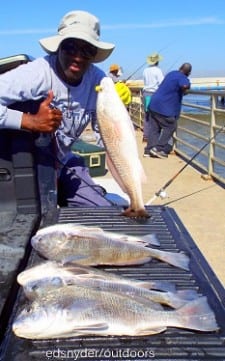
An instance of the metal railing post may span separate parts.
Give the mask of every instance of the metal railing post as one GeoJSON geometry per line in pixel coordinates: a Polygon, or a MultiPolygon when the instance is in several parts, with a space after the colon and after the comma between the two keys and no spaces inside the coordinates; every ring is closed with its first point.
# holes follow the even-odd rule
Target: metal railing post
{"type": "MultiPolygon", "coordinates": [[[[222,103],[218,105],[218,99],[225,96],[225,91],[209,90],[205,91],[199,90],[191,90],[187,93],[194,97],[191,101],[188,96],[183,99],[182,105],[183,109],[180,116],[176,133],[174,135],[174,149],[177,155],[181,156],[187,161],[188,161],[201,150],[201,157],[193,159],[192,164],[196,166],[206,175],[220,182],[225,185],[225,163],[224,159],[225,149],[225,138],[221,137],[217,139],[217,132],[220,127],[221,119],[224,124],[225,122],[225,108],[222,103]],[[206,148],[201,149],[202,142],[206,143],[206,148]],[[201,97],[206,98],[206,102],[201,102],[201,97]],[[210,96],[211,101],[208,101],[210,96]]],[[[134,124],[143,130],[144,114],[142,98],[142,92],[140,87],[136,87],[130,91],[133,91],[134,97],[130,109],[130,115],[134,124]]]]}
{"type": "MultiPolygon", "coordinates": [[[[212,94],[211,96],[211,100],[210,123],[210,133],[209,138],[213,138],[215,135],[215,123],[216,125],[215,116],[215,112],[217,96],[212,94]]],[[[213,172],[213,168],[214,168],[213,164],[213,160],[215,153],[215,139],[213,139],[209,144],[208,166],[208,175],[210,176],[213,172]]]]}

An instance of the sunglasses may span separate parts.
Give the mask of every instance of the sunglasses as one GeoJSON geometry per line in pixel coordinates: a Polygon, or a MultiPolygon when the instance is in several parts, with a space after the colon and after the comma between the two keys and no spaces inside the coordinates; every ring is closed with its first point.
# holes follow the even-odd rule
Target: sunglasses
{"type": "Polygon", "coordinates": [[[94,46],[86,42],[79,43],[78,41],[72,40],[67,40],[61,43],[61,49],[68,54],[73,56],[78,54],[79,53],[82,57],[87,59],[91,59],[95,57],[97,53],[97,48],[94,46]]]}

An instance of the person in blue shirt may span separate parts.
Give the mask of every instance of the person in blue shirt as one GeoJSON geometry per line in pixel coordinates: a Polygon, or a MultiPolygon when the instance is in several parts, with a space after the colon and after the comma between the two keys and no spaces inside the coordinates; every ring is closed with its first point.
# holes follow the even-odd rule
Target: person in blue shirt
{"type": "Polygon", "coordinates": [[[111,205],[105,196],[105,191],[93,181],[89,173],[89,169],[85,166],[83,158],[75,156],[71,151],[72,145],[80,136],[89,123],[95,132],[99,135],[96,116],[96,105],[97,95],[95,88],[106,75],[101,69],[94,64],[101,62],[108,58],[114,49],[114,44],[100,41],[100,22],[95,16],[85,11],[70,11],[61,19],[56,35],[39,40],[41,46],[48,55],[38,58],[0,75],[0,128],[17,129],[27,130],[32,132],[51,133],[55,139],[56,147],[56,152],[55,156],[58,161],[58,194],[60,194],[60,206],[107,206],[111,205]],[[24,102],[28,101],[41,101],[38,110],[35,114],[12,109],[12,105],[17,102],[24,102]]]}
{"type": "Polygon", "coordinates": [[[149,124],[149,128],[147,144],[144,151],[144,156],[150,156],[158,158],[164,158],[168,157],[168,153],[171,149],[169,141],[177,127],[177,121],[180,115],[183,95],[185,94],[190,87],[190,81],[188,77],[191,73],[192,67],[190,63],[185,63],[177,70],[172,71],[167,74],[157,90],[152,96],[149,108],[150,115],[149,124]]]}

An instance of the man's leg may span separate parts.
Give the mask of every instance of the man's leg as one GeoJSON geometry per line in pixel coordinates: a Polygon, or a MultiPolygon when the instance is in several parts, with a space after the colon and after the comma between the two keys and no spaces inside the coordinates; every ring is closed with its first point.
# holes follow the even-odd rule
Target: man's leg
{"type": "Polygon", "coordinates": [[[168,148],[169,142],[173,134],[176,129],[177,125],[177,120],[173,117],[166,117],[161,115],[158,119],[158,120],[160,123],[162,129],[161,132],[158,142],[157,146],[156,147],[158,151],[162,151],[166,153],[168,153],[168,148]]]}
{"type": "Polygon", "coordinates": [[[149,112],[145,112],[144,116],[143,129],[143,142],[146,142],[148,138],[149,130],[149,112]]]}
{"type": "Polygon", "coordinates": [[[58,183],[58,202],[60,206],[80,207],[111,206],[111,203],[105,197],[106,192],[102,187],[94,183],[89,173],[89,169],[85,166],[84,159],[81,157],[74,155],[66,164],[62,170],[58,183]]]}
{"type": "Polygon", "coordinates": [[[150,149],[157,146],[159,137],[160,137],[161,129],[160,123],[158,121],[157,117],[158,117],[157,113],[151,112],[150,110],[149,119],[148,138],[147,145],[145,148],[145,155],[147,155],[149,153],[150,149]]]}

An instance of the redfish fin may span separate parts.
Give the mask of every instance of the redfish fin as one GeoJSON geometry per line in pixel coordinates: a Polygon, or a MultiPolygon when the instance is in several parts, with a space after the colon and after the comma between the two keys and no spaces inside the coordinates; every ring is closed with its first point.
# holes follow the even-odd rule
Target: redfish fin
{"type": "Polygon", "coordinates": [[[168,281],[154,280],[156,281],[140,281],[140,284],[138,284],[140,287],[149,289],[161,291],[165,291],[176,292],[176,286],[172,283],[168,281]]]}
{"type": "Polygon", "coordinates": [[[166,304],[173,308],[177,309],[182,307],[191,301],[196,299],[199,298],[199,297],[196,291],[192,292],[192,290],[185,290],[186,292],[181,291],[175,292],[168,292],[166,293],[164,292],[166,304]]]}
{"type": "Polygon", "coordinates": [[[160,246],[160,243],[156,235],[157,234],[151,233],[153,234],[148,234],[144,236],[141,237],[141,241],[142,239],[145,243],[146,241],[147,246],[149,244],[151,245],[160,246]]]}
{"type": "Polygon", "coordinates": [[[147,183],[147,177],[145,171],[141,162],[139,158],[139,170],[138,168],[139,173],[141,176],[141,182],[145,184],[147,183]]]}
{"type": "Polygon", "coordinates": [[[135,210],[130,207],[129,207],[124,211],[123,210],[122,215],[125,216],[132,218],[150,218],[151,216],[145,209],[141,209],[135,210]]]}
{"type": "Polygon", "coordinates": [[[201,297],[196,300],[190,302],[185,305],[178,310],[176,310],[177,319],[178,323],[177,327],[182,327],[195,330],[207,332],[211,331],[215,331],[219,329],[216,320],[214,313],[211,309],[207,301],[207,297],[201,297]]]}
{"type": "Polygon", "coordinates": [[[156,334],[164,332],[166,329],[166,327],[161,327],[157,328],[151,328],[141,329],[135,330],[135,336],[144,336],[156,334]]]}

